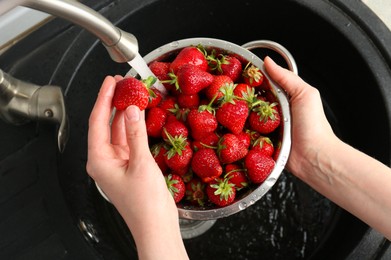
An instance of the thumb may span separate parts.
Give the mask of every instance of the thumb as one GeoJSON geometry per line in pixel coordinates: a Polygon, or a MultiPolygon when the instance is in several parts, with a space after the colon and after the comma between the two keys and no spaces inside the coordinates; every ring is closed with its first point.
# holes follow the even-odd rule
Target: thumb
{"type": "Polygon", "coordinates": [[[303,90],[308,84],[304,82],[301,78],[292,72],[276,64],[270,57],[266,57],[264,60],[265,69],[273,81],[274,81],[279,85],[284,88],[287,93],[288,93],[290,97],[295,96],[303,90]]]}
{"type": "Polygon", "coordinates": [[[129,148],[129,164],[132,164],[132,162],[137,163],[145,156],[150,155],[148,144],[148,139],[145,122],[144,116],[144,112],[141,112],[137,106],[131,105],[125,111],[125,115],[124,119],[125,121],[126,137],[129,148]]]}

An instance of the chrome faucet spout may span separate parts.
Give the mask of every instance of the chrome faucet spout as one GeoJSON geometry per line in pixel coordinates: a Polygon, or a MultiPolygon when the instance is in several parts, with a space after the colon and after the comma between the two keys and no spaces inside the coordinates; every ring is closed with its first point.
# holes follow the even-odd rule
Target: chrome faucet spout
{"type": "Polygon", "coordinates": [[[69,127],[63,94],[61,88],[56,86],[39,86],[19,80],[0,70],[0,118],[4,121],[16,125],[20,125],[32,121],[39,121],[52,123],[56,123],[59,125],[58,134],[58,148],[62,152],[68,139],[69,127]]]}
{"type": "MultiPolygon", "coordinates": [[[[17,125],[33,120],[59,123],[58,138],[58,145],[60,152],[64,149],[68,136],[68,121],[62,92],[59,87],[49,86],[38,86],[15,79],[0,70],[0,118],[9,123],[17,125]]],[[[94,35],[99,39],[107,50],[110,56],[115,62],[122,63],[132,61],[138,54],[138,44],[135,36],[122,30],[115,26],[102,15],[90,8],[74,0],[0,0],[0,15],[8,11],[17,6],[23,6],[45,12],[60,18],[62,18],[80,26],[94,35]]]]}
{"type": "Polygon", "coordinates": [[[51,14],[69,21],[80,26],[95,35],[103,43],[112,59],[116,62],[122,63],[131,61],[138,53],[138,45],[137,40],[134,35],[123,31],[114,25],[103,16],[92,9],[76,1],[68,0],[23,0],[21,5],[51,14]]]}

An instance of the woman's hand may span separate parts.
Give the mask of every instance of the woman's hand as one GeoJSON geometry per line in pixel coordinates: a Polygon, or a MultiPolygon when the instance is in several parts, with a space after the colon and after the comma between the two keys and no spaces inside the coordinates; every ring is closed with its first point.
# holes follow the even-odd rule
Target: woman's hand
{"type": "Polygon", "coordinates": [[[111,125],[110,121],[112,114],[112,101],[116,83],[121,77],[114,77],[107,76],[103,83],[89,120],[87,173],[95,180],[118,210],[128,225],[136,242],[140,258],[162,259],[166,256],[177,259],[186,258],[186,254],[180,234],[177,209],[173,199],[167,188],[163,175],[151,154],[149,150],[144,115],[136,106],[130,106],[124,111],[116,112],[111,125]],[[169,237],[173,241],[171,246],[167,241],[169,237]],[[158,253],[161,255],[153,255],[158,253]]]}
{"type": "Polygon", "coordinates": [[[336,142],[340,142],[334,133],[324,113],[320,96],[319,91],[305,82],[299,77],[292,72],[279,66],[267,56],[264,61],[266,70],[270,76],[276,83],[284,88],[290,98],[290,102],[292,123],[292,147],[289,160],[286,167],[292,172],[298,175],[306,171],[302,167],[307,167],[310,162],[316,160],[320,150],[326,147],[332,146],[336,142]]]}

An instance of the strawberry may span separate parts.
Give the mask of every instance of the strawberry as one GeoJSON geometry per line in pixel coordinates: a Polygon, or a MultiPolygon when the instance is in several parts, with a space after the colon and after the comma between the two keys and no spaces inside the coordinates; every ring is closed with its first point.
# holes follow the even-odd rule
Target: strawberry
{"type": "Polygon", "coordinates": [[[224,94],[224,99],[223,97],[222,102],[216,112],[216,118],[219,123],[226,128],[231,132],[235,134],[242,132],[247,119],[249,110],[246,101],[235,99],[235,96],[233,94],[233,89],[231,85],[229,86],[225,85],[221,90],[224,94]]]}
{"type": "Polygon", "coordinates": [[[260,86],[263,82],[264,78],[264,76],[260,70],[260,69],[250,63],[248,63],[244,70],[242,74],[244,82],[252,87],[256,87],[260,86]]]}
{"type": "Polygon", "coordinates": [[[210,104],[201,106],[197,109],[191,109],[187,117],[187,121],[191,130],[192,137],[196,140],[202,139],[204,137],[211,134],[217,129],[218,125],[217,119],[214,115],[214,111],[211,106],[212,100],[210,104]]]}
{"type": "Polygon", "coordinates": [[[158,89],[154,88],[152,88],[151,91],[148,101],[147,109],[158,106],[160,103],[162,99],[162,95],[160,91],[158,89]]]}
{"type": "Polygon", "coordinates": [[[170,71],[170,67],[171,63],[168,62],[154,61],[153,62],[149,64],[149,67],[152,72],[163,84],[167,90],[171,90],[173,88],[172,85],[168,84],[169,83],[164,83],[165,81],[170,80],[170,78],[168,74],[170,71]]]}
{"type": "Polygon", "coordinates": [[[212,71],[216,71],[216,74],[221,75],[225,75],[231,78],[233,82],[237,81],[241,75],[242,71],[242,64],[240,60],[234,56],[221,54],[216,53],[216,50],[213,50],[211,54],[206,57],[208,61],[208,64],[211,70],[212,71]]]}
{"type": "Polygon", "coordinates": [[[172,77],[177,89],[179,88],[182,94],[188,95],[192,95],[196,94],[202,90],[210,85],[213,81],[213,75],[207,72],[200,69],[196,66],[189,64],[185,64],[179,68],[176,75],[172,73],[168,74],[172,77]]]}
{"type": "Polygon", "coordinates": [[[167,151],[164,146],[164,143],[157,143],[150,148],[151,153],[160,169],[164,174],[168,169],[168,167],[165,162],[164,155],[167,151]]]}
{"type": "Polygon", "coordinates": [[[131,77],[127,77],[117,82],[113,98],[113,103],[114,107],[118,110],[125,110],[128,106],[133,105],[137,106],[142,110],[146,109],[150,95],[149,88],[157,79],[153,77],[150,77],[145,80],[141,81],[135,78],[131,77]]]}
{"type": "Polygon", "coordinates": [[[259,184],[265,181],[272,171],[275,165],[275,161],[269,156],[264,155],[262,152],[254,150],[250,150],[245,158],[244,164],[247,171],[247,175],[252,182],[256,184],[259,184]]]}
{"type": "Polygon", "coordinates": [[[162,108],[158,107],[153,107],[147,111],[146,115],[145,124],[146,122],[147,135],[151,137],[155,137],[156,138],[161,137],[162,129],[166,122],[167,114],[162,108]]]}
{"type": "Polygon", "coordinates": [[[191,163],[191,167],[194,173],[204,182],[209,182],[218,177],[222,174],[223,170],[221,166],[218,158],[215,151],[210,148],[206,148],[198,150],[194,154],[191,163]]]}
{"type": "Polygon", "coordinates": [[[226,206],[233,203],[235,199],[236,193],[236,189],[234,188],[234,184],[230,183],[228,179],[216,178],[218,179],[213,180],[208,186],[207,184],[206,191],[207,195],[210,201],[216,205],[221,207],[226,206]]]}
{"type": "Polygon", "coordinates": [[[206,190],[205,192],[206,186],[204,182],[203,182],[198,178],[194,178],[186,184],[185,188],[186,188],[185,192],[186,200],[187,200],[192,204],[198,206],[204,206],[207,199],[206,190]]]}
{"type": "Polygon", "coordinates": [[[213,132],[209,134],[192,142],[192,148],[195,152],[196,151],[203,148],[212,147],[217,147],[218,142],[220,138],[219,137],[215,132],[213,132]]]}
{"type": "Polygon", "coordinates": [[[190,95],[185,95],[181,93],[177,97],[177,102],[179,107],[182,108],[196,108],[199,106],[200,100],[199,96],[198,94],[190,95]]]}
{"type": "Polygon", "coordinates": [[[173,197],[175,202],[176,203],[178,203],[180,201],[181,201],[185,194],[185,185],[181,177],[175,174],[169,174],[164,176],[165,178],[166,184],[169,191],[173,197]]]}
{"type": "Polygon", "coordinates": [[[280,120],[280,115],[278,110],[277,103],[271,103],[259,100],[257,105],[253,109],[249,116],[249,122],[251,129],[256,131],[262,134],[268,134],[274,131],[280,124],[281,118],[280,120]]]}
{"type": "Polygon", "coordinates": [[[184,138],[179,136],[175,137],[173,137],[169,134],[167,134],[168,142],[169,146],[170,146],[164,158],[166,163],[169,168],[175,171],[177,171],[181,170],[190,164],[193,154],[193,152],[188,141],[184,138]]]}
{"type": "Polygon", "coordinates": [[[239,141],[239,140],[234,134],[228,133],[222,136],[219,141],[217,151],[220,160],[223,164],[227,164],[235,162],[245,157],[248,151],[248,150],[243,143],[239,141]]]}
{"type": "Polygon", "coordinates": [[[176,74],[180,67],[184,65],[189,64],[193,65],[199,68],[200,70],[205,71],[208,69],[208,63],[205,57],[203,52],[198,49],[197,47],[191,46],[190,47],[186,47],[181,50],[172,62],[170,66],[170,71],[176,74]]]}
{"type": "Polygon", "coordinates": [[[174,97],[171,96],[166,98],[160,102],[159,107],[160,107],[164,110],[168,112],[171,109],[175,108],[175,104],[177,104],[177,99],[174,97]]]}
{"type": "Polygon", "coordinates": [[[243,143],[244,146],[248,149],[250,147],[251,143],[251,132],[246,130],[247,131],[243,131],[238,134],[236,134],[236,136],[239,140],[239,142],[243,143]]]}
{"type": "Polygon", "coordinates": [[[274,151],[274,155],[273,153],[272,157],[276,162],[278,158],[280,153],[282,144],[281,141],[278,141],[277,145],[274,151]]]}
{"type": "Polygon", "coordinates": [[[167,111],[168,115],[167,118],[167,122],[178,120],[182,122],[185,122],[188,114],[189,113],[189,109],[185,108],[181,108],[177,105],[179,104],[174,104],[174,106],[167,111]]]}
{"type": "Polygon", "coordinates": [[[261,136],[254,142],[252,150],[257,150],[264,154],[264,155],[272,157],[271,156],[273,155],[274,151],[274,147],[272,142],[269,137],[261,136]]]}
{"type": "Polygon", "coordinates": [[[226,173],[224,177],[225,178],[226,178],[232,183],[235,185],[236,190],[240,190],[248,186],[249,184],[248,178],[246,176],[246,170],[240,167],[239,165],[235,164],[227,164],[225,167],[225,171],[226,173]]]}
{"type": "Polygon", "coordinates": [[[181,122],[178,120],[173,120],[169,122],[168,122],[163,126],[162,137],[165,141],[168,141],[168,134],[172,136],[173,137],[178,137],[187,138],[188,136],[188,130],[186,126],[181,122]]]}
{"type": "Polygon", "coordinates": [[[231,78],[225,75],[217,75],[216,77],[215,75],[213,81],[205,90],[206,97],[210,100],[212,100],[214,97],[216,102],[224,96],[223,92],[220,91],[221,88],[225,85],[233,85],[233,82],[231,78]]]}
{"type": "Polygon", "coordinates": [[[242,83],[238,83],[235,88],[233,94],[237,97],[242,98],[245,93],[247,93],[251,88],[248,84],[242,83]]]}

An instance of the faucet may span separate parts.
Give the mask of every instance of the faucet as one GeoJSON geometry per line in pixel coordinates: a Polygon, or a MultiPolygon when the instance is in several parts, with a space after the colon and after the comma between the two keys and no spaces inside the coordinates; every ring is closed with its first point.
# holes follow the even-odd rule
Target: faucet
{"type": "MultiPolygon", "coordinates": [[[[19,125],[33,120],[59,123],[58,135],[58,148],[62,152],[68,139],[69,131],[69,127],[63,94],[60,87],[54,86],[39,86],[16,79],[4,72],[0,68],[0,118],[8,123],[19,125]]],[[[94,35],[100,40],[108,52],[113,61],[120,63],[128,62],[134,59],[138,53],[138,44],[135,36],[122,30],[115,26],[104,17],[92,9],[74,0],[0,0],[0,15],[17,6],[23,6],[45,12],[60,18],[62,18],[80,26],[94,35]]]]}

